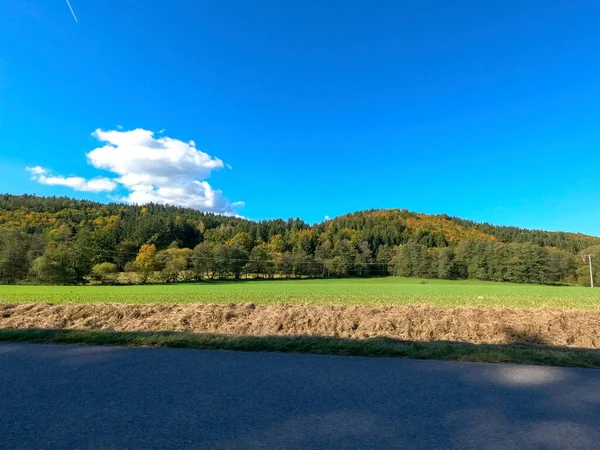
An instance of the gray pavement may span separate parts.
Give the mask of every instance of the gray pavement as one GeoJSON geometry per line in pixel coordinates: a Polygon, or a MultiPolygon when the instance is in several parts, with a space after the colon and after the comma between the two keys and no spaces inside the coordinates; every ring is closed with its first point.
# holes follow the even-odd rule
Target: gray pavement
{"type": "Polygon", "coordinates": [[[333,356],[166,349],[98,347],[2,343],[0,347],[0,449],[39,449],[170,448],[249,449],[424,448],[498,449],[517,448],[561,449],[600,448],[600,370],[333,356]]]}

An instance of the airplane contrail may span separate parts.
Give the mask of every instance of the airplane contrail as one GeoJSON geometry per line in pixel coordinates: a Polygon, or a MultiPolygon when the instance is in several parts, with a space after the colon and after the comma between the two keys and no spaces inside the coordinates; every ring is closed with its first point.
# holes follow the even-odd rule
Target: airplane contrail
{"type": "Polygon", "coordinates": [[[78,19],[77,18],[69,1],[70,0],[66,0],[66,2],[73,16],[73,17],[77,24],[78,23],[78,19]]]}

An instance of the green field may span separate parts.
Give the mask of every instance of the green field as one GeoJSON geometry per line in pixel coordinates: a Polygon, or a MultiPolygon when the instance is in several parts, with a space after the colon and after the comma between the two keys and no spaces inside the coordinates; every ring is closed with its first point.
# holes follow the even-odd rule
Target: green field
{"type": "Polygon", "coordinates": [[[0,286],[0,302],[25,302],[42,301],[54,303],[74,302],[79,303],[109,302],[130,303],[187,303],[191,302],[208,303],[240,303],[251,302],[256,304],[297,303],[355,305],[402,305],[427,303],[442,307],[472,306],[529,307],[549,306],[582,309],[600,309],[600,289],[570,286],[547,286],[471,281],[428,280],[426,284],[420,284],[421,280],[411,278],[389,277],[365,279],[293,280],[234,281],[162,285],[126,286],[32,286],[22,285],[0,286]]]}

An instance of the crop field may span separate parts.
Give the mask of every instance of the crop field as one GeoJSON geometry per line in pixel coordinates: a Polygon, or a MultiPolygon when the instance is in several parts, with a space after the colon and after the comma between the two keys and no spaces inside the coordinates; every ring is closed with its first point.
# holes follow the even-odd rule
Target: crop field
{"type": "Polygon", "coordinates": [[[106,286],[34,286],[22,285],[0,286],[0,303],[24,302],[73,303],[125,303],[132,304],[155,303],[197,303],[206,304],[253,303],[257,305],[295,304],[367,306],[428,304],[443,308],[466,307],[557,307],[575,309],[600,309],[600,289],[572,286],[547,286],[471,281],[428,280],[422,285],[420,279],[395,277],[363,279],[274,280],[186,283],[166,285],[106,286]]]}
{"type": "Polygon", "coordinates": [[[117,286],[32,286],[22,285],[0,286],[0,341],[54,342],[92,344],[164,346],[242,350],[290,351],[371,356],[395,356],[476,361],[563,365],[600,368],[600,289],[571,286],[547,286],[471,281],[423,280],[411,278],[389,277],[367,279],[263,280],[117,286]]]}

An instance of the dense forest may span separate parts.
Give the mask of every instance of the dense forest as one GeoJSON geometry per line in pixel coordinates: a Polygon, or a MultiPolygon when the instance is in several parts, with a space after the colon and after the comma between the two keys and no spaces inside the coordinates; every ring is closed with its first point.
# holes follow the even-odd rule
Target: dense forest
{"type": "Polygon", "coordinates": [[[161,281],[166,282],[232,278],[384,276],[392,274],[428,278],[460,279],[471,278],[482,280],[553,284],[561,282],[590,284],[586,255],[590,255],[600,274],[600,238],[580,234],[531,230],[477,223],[445,215],[429,215],[400,210],[370,210],[346,215],[311,226],[300,219],[255,221],[206,213],[184,208],[153,204],[143,205],[105,204],[62,197],[49,197],[0,195],[0,283],[29,283],[70,284],[161,281]]]}

